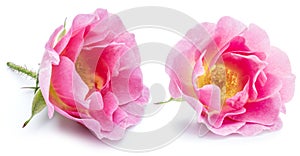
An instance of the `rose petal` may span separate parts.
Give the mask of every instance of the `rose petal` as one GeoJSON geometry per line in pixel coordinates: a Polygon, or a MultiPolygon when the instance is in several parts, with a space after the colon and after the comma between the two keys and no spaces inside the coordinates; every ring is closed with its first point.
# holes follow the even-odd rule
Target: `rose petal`
{"type": "Polygon", "coordinates": [[[134,69],[136,70],[127,70],[121,71],[117,77],[112,77],[111,82],[112,91],[118,98],[120,104],[125,104],[138,98],[139,97],[140,97],[142,89],[143,89],[142,78],[141,72],[139,68],[134,69]]]}
{"type": "Polygon", "coordinates": [[[231,134],[236,133],[237,129],[238,130],[245,125],[245,122],[238,122],[229,120],[225,120],[227,121],[223,123],[220,127],[216,128],[213,127],[207,124],[206,125],[209,130],[215,134],[221,135],[222,136],[226,136],[231,134]]]}
{"type": "Polygon", "coordinates": [[[198,94],[199,99],[201,103],[208,107],[208,111],[211,112],[220,113],[222,107],[221,104],[221,91],[219,87],[215,85],[205,85],[205,86],[199,89],[198,94]]]}
{"type": "Polygon", "coordinates": [[[39,82],[40,88],[46,103],[48,108],[48,114],[49,118],[52,118],[54,112],[54,108],[52,103],[49,100],[50,80],[51,78],[52,64],[56,65],[59,64],[60,60],[59,56],[55,50],[53,49],[53,45],[56,37],[61,30],[62,29],[62,25],[61,27],[57,28],[51,36],[45,47],[46,50],[43,56],[43,58],[40,66],[39,75],[39,82]]]}
{"type": "Polygon", "coordinates": [[[215,41],[219,48],[221,49],[231,40],[236,36],[240,35],[240,34],[246,30],[246,26],[242,23],[230,17],[226,16],[227,17],[223,17],[218,21],[215,32],[215,41]]]}
{"type": "Polygon", "coordinates": [[[282,83],[282,87],[280,91],[281,98],[283,102],[287,102],[293,97],[295,88],[295,75],[291,74],[291,66],[289,61],[288,56],[279,49],[275,47],[271,47],[271,50],[270,55],[267,59],[267,61],[269,64],[265,70],[267,72],[272,74],[276,76],[280,79],[282,83]]]}
{"type": "Polygon", "coordinates": [[[232,116],[234,116],[245,113],[246,111],[246,109],[244,108],[236,109],[232,109],[232,108],[227,106],[223,106],[222,112],[218,113],[218,112],[211,111],[213,112],[206,112],[207,114],[207,123],[214,128],[220,128],[224,123],[224,122],[228,116],[229,117],[228,119],[232,116]]]}
{"type": "Polygon", "coordinates": [[[110,140],[119,140],[123,138],[125,133],[125,129],[119,126],[115,126],[114,125],[113,130],[109,131],[101,131],[100,134],[106,138],[108,138],[110,140]]]}
{"type": "Polygon", "coordinates": [[[87,109],[92,110],[102,110],[104,106],[103,102],[105,102],[102,97],[101,93],[97,91],[94,92],[88,97],[86,101],[90,101],[88,102],[89,104],[90,105],[86,106],[87,109]]]}
{"type": "Polygon", "coordinates": [[[233,120],[248,122],[256,123],[266,125],[270,125],[274,124],[274,123],[278,117],[282,103],[281,98],[280,100],[280,96],[277,92],[277,94],[275,94],[269,98],[258,101],[249,102],[244,106],[246,110],[247,111],[243,114],[232,116],[229,117],[233,119],[235,119],[233,120]]]}
{"type": "Polygon", "coordinates": [[[195,52],[190,50],[184,52],[187,52],[185,53],[182,52],[185,51],[180,49],[185,48],[192,48],[188,42],[186,41],[181,41],[181,42],[177,44],[175,48],[173,49],[172,50],[168,56],[166,64],[166,71],[170,77],[172,82],[169,87],[171,95],[178,98],[181,93],[180,92],[186,93],[189,97],[190,96],[196,97],[192,91],[193,91],[192,78],[193,68],[195,64],[194,59],[195,61],[195,52]]]}
{"type": "Polygon", "coordinates": [[[245,38],[244,38],[240,36],[238,36],[234,37],[229,43],[229,46],[227,48],[224,52],[230,52],[241,51],[245,52],[243,51],[250,51],[250,50],[245,44],[245,38]]]}
{"type": "Polygon", "coordinates": [[[104,105],[103,109],[104,111],[107,115],[108,116],[112,116],[113,112],[117,110],[119,103],[118,99],[112,92],[108,92],[104,95],[103,99],[104,105]]]}
{"type": "Polygon", "coordinates": [[[239,109],[243,107],[246,102],[248,101],[249,96],[248,92],[249,94],[249,83],[250,85],[249,80],[245,85],[242,91],[241,91],[237,93],[232,97],[227,99],[226,102],[227,105],[235,109],[239,109]]]}
{"type": "Polygon", "coordinates": [[[66,57],[62,56],[60,59],[60,63],[58,65],[54,65],[52,69],[51,82],[51,86],[52,84],[53,88],[60,99],[66,104],[72,107],[75,107],[75,103],[73,93],[74,91],[72,90],[73,82],[73,72],[75,71],[75,67],[72,61],[66,57]],[[63,80],[62,78],[63,76],[63,80]]]}
{"type": "Polygon", "coordinates": [[[262,61],[257,57],[252,55],[247,56],[234,53],[225,53],[224,55],[223,53],[223,58],[224,62],[227,67],[237,69],[238,74],[240,74],[240,81],[242,82],[249,78],[250,87],[249,90],[249,99],[252,100],[256,99],[258,95],[256,88],[255,83],[257,80],[257,79],[267,65],[267,63],[262,61]]]}
{"type": "Polygon", "coordinates": [[[237,133],[238,133],[245,136],[253,136],[258,134],[265,130],[268,130],[273,131],[278,130],[282,127],[282,123],[280,119],[278,118],[274,123],[274,124],[270,126],[262,125],[254,123],[247,123],[242,127],[238,130],[237,129],[237,133]]]}
{"type": "Polygon", "coordinates": [[[106,131],[112,131],[115,125],[113,121],[112,122],[112,117],[108,116],[103,110],[98,110],[100,111],[95,110],[97,111],[89,111],[89,113],[91,117],[92,118],[99,122],[100,126],[101,126],[101,130],[106,131]]]}
{"type": "Polygon", "coordinates": [[[248,28],[243,34],[242,36],[245,38],[245,43],[248,48],[252,50],[251,51],[263,52],[267,55],[269,55],[270,51],[270,42],[267,33],[259,27],[254,24],[250,24],[248,28]]]}
{"type": "Polygon", "coordinates": [[[122,34],[126,32],[126,31],[124,28],[124,26],[121,20],[118,16],[109,14],[103,14],[101,19],[95,23],[91,24],[85,36],[86,39],[85,42],[84,46],[87,47],[97,47],[100,45],[107,45],[112,42],[115,38],[117,38],[122,34]]]}
{"type": "Polygon", "coordinates": [[[68,42],[65,48],[60,55],[63,56],[65,56],[72,60],[72,62],[75,62],[77,57],[78,57],[79,53],[81,52],[84,40],[83,36],[84,34],[84,29],[83,29],[79,31],[76,35],[71,37],[68,42]]]}
{"type": "Polygon", "coordinates": [[[268,74],[266,75],[267,79],[266,82],[262,84],[263,83],[256,83],[256,87],[258,94],[257,100],[260,100],[268,98],[275,94],[279,92],[282,87],[282,83],[278,77],[270,74],[268,74]]]}

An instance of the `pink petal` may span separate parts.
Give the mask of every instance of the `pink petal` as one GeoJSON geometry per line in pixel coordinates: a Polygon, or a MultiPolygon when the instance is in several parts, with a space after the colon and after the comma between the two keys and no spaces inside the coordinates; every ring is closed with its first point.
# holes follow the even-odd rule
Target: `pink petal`
{"type": "Polygon", "coordinates": [[[166,71],[170,77],[172,82],[169,87],[171,95],[174,97],[179,97],[180,93],[181,92],[185,93],[190,96],[196,97],[194,93],[193,94],[192,76],[193,70],[195,63],[195,56],[196,50],[195,52],[189,43],[189,42],[183,40],[178,43],[174,49],[172,49],[172,50],[168,56],[166,64],[166,71]],[[188,49],[192,48],[191,50],[185,50],[182,48],[186,48],[188,49]]]}
{"type": "Polygon", "coordinates": [[[215,85],[205,85],[205,86],[199,89],[198,94],[200,95],[198,95],[200,102],[208,107],[208,110],[209,112],[220,113],[222,107],[221,104],[221,91],[219,87],[215,85]]]}
{"type": "Polygon", "coordinates": [[[104,111],[107,115],[108,116],[112,116],[113,112],[117,110],[119,104],[118,99],[112,92],[108,92],[104,95],[103,99],[103,103],[104,105],[103,109],[104,111]]]}
{"type": "Polygon", "coordinates": [[[263,52],[269,55],[270,49],[270,42],[267,33],[259,27],[253,24],[250,24],[249,28],[244,32],[242,36],[245,38],[246,43],[245,43],[250,50],[251,48],[251,51],[263,52]]]}
{"type": "Polygon", "coordinates": [[[118,16],[114,15],[106,14],[107,15],[103,15],[101,19],[95,23],[91,24],[89,28],[86,33],[85,38],[86,38],[84,46],[92,48],[93,47],[97,47],[103,45],[107,45],[113,41],[114,39],[119,38],[120,35],[127,32],[126,31],[125,28],[121,20],[118,16]]]}
{"type": "Polygon", "coordinates": [[[176,79],[173,75],[173,77],[170,81],[169,86],[169,90],[171,97],[176,98],[180,98],[181,96],[181,92],[178,84],[179,84],[178,79],[176,79]]]}
{"type": "Polygon", "coordinates": [[[203,106],[199,101],[198,99],[188,96],[184,94],[182,96],[185,101],[195,110],[198,115],[198,119],[196,119],[200,122],[203,120],[201,116],[201,114],[203,110],[203,106]]]}
{"type": "Polygon", "coordinates": [[[131,115],[127,113],[122,108],[118,108],[114,113],[113,116],[114,122],[119,126],[123,128],[127,128],[133,125],[136,125],[141,119],[142,118],[132,115],[131,115]]]}
{"type": "Polygon", "coordinates": [[[269,126],[253,123],[247,123],[236,132],[238,133],[245,136],[253,136],[258,134],[264,131],[265,130],[273,131],[278,130],[282,127],[282,123],[280,119],[278,118],[274,123],[274,124],[269,126]]]}
{"type": "Polygon", "coordinates": [[[227,105],[235,109],[239,109],[243,107],[246,103],[248,100],[249,96],[248,92],[249,94],[249,84],[250,86],[249,80],[245,85],[242,91],[241,91],[237,93],[232,97],[227,99],[226,102],[227,105]]]}
{"type": "Polygon", "coordinates": [[[65,56],[72,60],[72,62],[76,62],[75,61],[79,54],[82,50],[82,48],[84,40],[83,36],[84,34],[84,29],[81,30],[77,32],[79,33],[76,33],[76,35],[72,34],[74,35],[69,39],[67,44],[65,48],[60,55],[63,56],[65,56]]]}
{"type": "Polygon", "coordinates": [[[40,88],[42,92],[43,96],[48,107],[48,114],[49,118],[52,118],[54,112],[54,108],[52,103],[49,100],[49,94],[50,82],[52,71],[52,64],[56,65],[59,64],[60,58],[59,60],[59,56],[57,53],[53,48],[53,45],[55,41],[56,37],[61,30],[62,29],[62,25],[61,27],[57,28],[51,36],[45,47],[46,50],[45,51],[40,67],[39,74],[39,82],[40,88]]]}
{"type": "Polygon", "coordinates": [[[242,52],[246,51],[250,51],[250,50],[245,44],[245,38],[244,38],[240,36],[238,36],[234,37],[231,41],[230,39],[229,45],[225,51],[225,52],[229,52],[242,51],[242,52]]]}
{"type": "Polygon", "coordinates": [[[120,104],[125,104],[138,98],[141,94],[141,92],[143,88],[142,80],[142,76],[141,72],[139,68],[134,69],[136,70],[127,70],[121,71],[117,77],[112,77],[111,82],[112,87],[112,91],[118,98],[120,104]]]}
{"type": "Polygon", "coordinates": [[[98,110],[100,111],[89,111],[89,113],[92,119],[94,119],[99,122],[101,129],[101,130],[106,131],[112,131],[114,127],[114,122],[112,121],[112,117],[107,115],[103,110],[98,110]]]}
{"type": "Polygon", "coordinates": [[[59,64],[58,65],[54,65],[52,69],[51,83],[53,87],[59,98],[66,104],[72,107],[75,107],[75,103],[73,93],[74,91],[72,90],[73,84],[73,72],[75,71],[75,67],[73,62],[69,59],[66,57],[62,56],[59,64]],[[62,78],[63,76],[63,80],[62,78]]]}
{"type": "Polygon", "coordinates": [[[247,56],[234,53],[226,53],[224,54],[223,55],[223,59],[227,67],[232,67],[236,68],[240,71],[236,71],[240,74],[241,78],[240,77],[242,84],[247,78],[247,81],[249,77],[250,88],[249,89],[249,99],[252,100],[256,99],[258,94],[256,88],[255,83],[257,80],[260,74],[262,74],[263,70],[267,65],[266,62],[261,61],[259,58],[253,55],[251,55],[247,56]]]}
{"type": "Polygon", "coordinates": [[[54,48],[54,44],[56,40],[58,35],[63,28],[63,26],[61,26],[57,28],[50,37],[48,42],[47,42],[45,47],[47,51],[48,50],[51,50],[56,51],[52,48],[54,48]]]}
{"type": "Polygon", "coordinates": [[[122,120],[119,124],[119,126],[123,128],[127,128],[138,124],[141,120],[141,118],[139,117],[133,116],[129,116],[124,120],[122,120]]]}
{"type": "Polygon", "coordinates": [[[198,60],[200,52],[209,51],[212,53],[218,52],[218,50],[217,46],[214,41],[214,39],[212,36],[213,30],[211,29],[215,27],[215,25],[206,23],[202,23],[204,24],[199,24],[194,27],[188,31],[184,37],[185,38],[181,41],[175,46],[178,51],[179,49],[179,52],[189,55],[189,49],[193,52],[195,53],[196,51],[195,57],[196,55],[195,60],[198,60]],[[185,42],[186,40],[187,42],[187,43],[185,42]]]}
{"type": "Polygon", "coordinates": [[[119,140],[123,138],[125,133],[125,129],[119,126],[115,125],[113,128],[113,130],[109,131],[102,131],[100,132],[101,136],[102,136],[110,140],[119,140]]]}
{"type": "Polygon", "coordinates": [[[230,108],[232,107],[223,106],[222,112],[218,113],[218,112],[211,111],[213,112],[206,112],[207,114],[207,124],[215,128],[220,128],[222,125],[226,124],[226,121],[232,116],[234,116],[245,113],[246,111],[246,109],[244,108],[236,109],[230,108]],[[225,120],[225,123],[224,122],[225,120]]]}
{"type": "Polygon", "coordinates": [[[216,25],[217,24],[205,22],[200,24],[203,26],[201,27],[204,27],[206,31],[209,35],[210,36],[214,36],[216,25]]]}
{"type": "MultiPolygon", "coordinates": [[[[79,38],[77,37],[79,32],[80,34],[81,32],[81,38],[83,38],[83,34],[85,31],[86,27],[90,24],[96,19],[95,15],[87,14],[78,14],[74,19],[72,23],[72,27],[70,29],[67,33],[67,34],[63,36],[61,40],[56,44],[55,49],[59,54],[67,47],[69,47],[66,45],[73,41],[70,41],[71,37],[79,38]]],[[[69,55],[73,55],[77,56],[79,54],[68,53],[69,55]]],[[[71,56],[70,59],[74,60],[75,57],[73,56],[71,56]]]]}
{"type": "Polygon", "coordinates": [[[215,32],[215,41],[219,48],[221,49],[231,40],[236,36],[240,35],[240,34],[246,30],[246,26],[242,23],[230,17],[224,16],[226,17],[222,17],[217,24],[215,32]]]}
{"type": "Polygon", "coordinates": [[[226,136],[237,132],[237,130],[238,130],[245,125],[245,122],[239,122],[228,120],[226,120],[226,122],[222,124],[223,125],[217,128],[215,128],[207,124],[206,125],[209,130],[215,134],[221,135],[222,136],[226,136]]]}
{"type": "Polygon", "coordinates": [[[76,32],[77,30],[81,30],[81,29],[86,27],[92,23],[93,22],[97,20],[97,16],[93,14],[80,14],[76,16],[73,20],[71,30],[72,32],[76,32]]]}
{"type": "Polygon", "coordinates": [[[244,106],[247,111],[243,114],[232,116],[229,117],[231,118],[238,121],[249,122],[261,124],[266,125],[270,125],[274,124],[274,123],[278,117],[282,103],[281,98],[280,100],[280,96],[277,92],[277,94],[275,94],[271,97],[270,98],[259,101],[248,102],[245,106],[244,106]]]}
{"type": "Polygon", "coordinates": [[[119,70],[123,70],[136,67],[139,66],[140,60],[140,58],[136,43],[134,37],[134,35],[129,33],[124,33],[121,35],[108,46],[104,49],[101,58],[106,61],[112,75],[115,76],[118,74],[119,70]]]}
{"type": "MultiPolygon", "coordinates": [[[[127,118],[128,118],[129,115],[123,110],[120,108],[118,108],[113,114],[113,121],[118,125],[120,125],[121,122],[127,118]]],[[[126,127],[127,126],[123,127],[126,128],[126,127]]]]}
{"type": "Polygon", "coordinates": [[[256,83],[256,87],[258,94],[257,100],[260,100],[268,98],[279,92],[282,87],[282,83],[278,77],[270,74],[266,74],[267,78],[266,82],[262,84],[263,83],[256,83]]]}
{"type": "Polygon", "coordinates": [[[101,103],[102,102],[102,98],[99,94],[98,92],[94,92],[93,94],[88,97],[87,97],[89,90],[88,86],[83,82],[79,74],[74,70],[72,74],[72,78],[73,78],[72,82],[72,86],[73,96],[76,103],[76,107],[82,107],[90,109],[95,110],[101,109],[103,107],[101,103]],[[99,106],[96,106],[97,105],[99,106]]]}
{"type": "Polygon", "coordinates": [[[282,87],[280,91],[282,101],[285,102],[287,102],[293,97],[295,88],[295,74],[294,76],[291,72],[291,67],[290,62],[287,55],[279,49],[274,47],[271,47],[271,50],[270,55],[267,59],[267,61],[269,64],[265,70],[265,71],[274,75],[280,79],[282,83],[282,87]]]}
{"type": "Polygon", "coordinates": [[[89,103],[86,107],[87,109],[92,110],[102,110],[104,106],[103,102],[105,102],[102,97],[101,93],[97,91],[94,91],[87,99],[86,101],[89,101],[89,103]]]}

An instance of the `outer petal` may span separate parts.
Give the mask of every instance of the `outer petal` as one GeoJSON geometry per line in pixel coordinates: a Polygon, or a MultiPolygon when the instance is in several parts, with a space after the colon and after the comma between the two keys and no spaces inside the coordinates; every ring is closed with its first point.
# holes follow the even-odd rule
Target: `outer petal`
{"type": "Polygon", "coordinates": [[[260,101],[256,101],[250,102],[245,105],[246,112],[243,114],[232,116],[229,117],[231,118],[238,121],[249,122],[261,124],[266,125],[273,125],[276,120],[277,120],[280,110],[282,103],[281,99],[279,94],[275,94],[271,97],[260,101]]]}
{"type": "Polygon", "coordinates": [[[142,91],[140,92],[142,93],[139,98],[126,104],[121,105],[120,108],[126,112],[130,115],[136,116],[139,117],[143,116],[144,110],[144,108],[149,99],[149,89],[145,87],[144,87],[142,91]]]}
{"type": "Polygon", "coordinates": [[[90,107],[85,99],[87,92],[88,94],[88,89],[79,76],[76,72],[73,62],[66,57],[62,57],[59,65],[53,67],[53,73],[51,79],[52,83],[51,84],[55,93],[55,95],[50,94],[49,98],[52,102],[51,105],[54,106],[55,110],[66,117],[73,120],[78,121],[80,117],[84,119],[87,115],[84,110],[91,108],[90,107]],[[60,79],[63,77],[65,79],[60,79]]]}
{"type": "MultiPolygon", "coordinates": [[[[69,39],[67,44],[65,48],[60,55],[63,56],[65,56],[72,60],[72,62],[75,62],[77,57],[78,57],[79,53],[81,52],[84,40],[83,36],[84,34],[84,29],[79,30],[76,34],[72,34],[73,36],[69,39]]],[[[73,33],[75,32],[69,31],[73,33]]],[[[58,49],[57,47],[56,49],[58,49]]],[[[67,39],[67,36],[66,37],[67,39]]]]}
{"type": "Polygon", "coordinates": [[[207,128],[215,134],[221,135],[222,136],[226,136],[237,132],[237,130],[238,130],[245,125],[245,122],[239,122],[227,120],[225,123],[223,123],[221,127],[215,128],[207,124],[206,123],[207,128]]]}
{"type": "Polygon", "coordinates": [[[295,74],[294,76],[291,72],[291,66],[289,61],[288,56],[279,49],[274,47],[271,47],[271,50],[270,55],[267,59],[268,64],[269,63],[265,71],[274,75],[280,79],[282,83],[282,87],[280,91],[281,98],[283,102],[287,102],[293,97],[295,88],[295,74]]]}
{"type": "Polygon", "coordinates": [[[267,33],[259,27],[253,24],[250,24],[249,28],[244,32],[242,36],[245,38],[246,44],[248,48],[252,50],[250,51],[262,52],[266,53],[268,56],[270,52],[270,42],[267,33]]]}
{"type": "Polygon", "coordinates": [[[117,38],[122,34],[126,32],[125,28],[122,22],[118,16],[114,15],[106,14],[108,15],[105,15],[98,21],[92,24],[91,24],[89,28],[87,28],[85,38],[86,38],[84,46],[92,48],[93,47],[98,47],[102,45],[106,45],[112,42],[117,36],[117,38]]]}
{"type": "Polygon", "coordinates": [[[58,28],[54,31],[54,32],[45,46],[46,50],[43,57],[40,68],[39,73],[39,83],[43,96],[48,107],[48,114],[49,118],[52,118],[54,112],[54,108],[52,104],[49,100],[49,93],[50,81],[52,73],[52,64],[56,65],[59,64],[60,58],[59,60],[59,56],[57,53],[53,48],[53,45],[59,32],[61,31],[62,27],[62,26],[58,28]]]}
{"type": "Polygon", "coordinates": [[[217,24],[215,32],[215,41],[219,48],[222,49],[230,40],[239,35],[246,30],[246,26],[242,23],[230,17],[222,17],[217,24]]]}
{"type": "Polygon", "coordinates": [[[196,51],[189,42],[188,42],[184,40],[178,43],[174,49],[172,49],[172,50],[168,56],[166,63],[166,71],[170,77],[171,79],[171,83],[169,88],[170,92],[173,97],[178,97],[181,93],[182,92],[188,95],[189,96],[196,97],[194,93],[193,94],[192,76],[193,70],[195,63],[195,56],[197,52],[196,51]],[[187,50],[183,49],[185,48],[189,49],[187,50]]]}
{"type": "Polygon", "coordinates": [[[282,87],[282,83],[278,77],[274,75],[269,74],[266,75],[267,79],[265,83],[256,83],[256,87],[258,94],[257,101],[260,100],[264,99],[269,98],[275,94],[279,93],[279,92],[282,87]]]}
{"type": "Polygon", "coordinates": [[[71,37],[76,36],[78,32],[83,31],[85,31],[85,27],[89,25],[96,19],[95,15],[87,14],[78,14],[74,19],[72,23],[72,26],[66,35],[56,44],[55,49],[59,54],[64,51],[62,50],[65,49],[67,45],[70,41],[71,37]]]}
{"type": "MultiPolygon", "coordinates": [[[[200,58],[203,51],[218,52],[217,48],[211,36],[212,30],[214,27],[214,24],[204,23],[196,26],[188,31],[183,40],[177,43],[170,53],[167,59],[166,66],[166,71],[169,75],[171,79],[169,89],[172,97],[180,97],[182,91],[186,96],[196,97],[192,90],[193,88],[193,74],[193,69],[196,63],[200,58]]],[[[204,58],[208,60],[213,58],[213,54],[209,56],[208,55],[204,58]]]]}
{"type": "Polygon", "coordinates": [[[274,124],[269,126],[257,124],[255,123],[247,123],[242,127],[238,130],[237,129],[237,133],[238,133],[245,136],[253,136],[258,134],[265,130],[274,131],[280,129],[282,127],[282,123],[280,119],[278,118],[274,123],[274,124]]]}

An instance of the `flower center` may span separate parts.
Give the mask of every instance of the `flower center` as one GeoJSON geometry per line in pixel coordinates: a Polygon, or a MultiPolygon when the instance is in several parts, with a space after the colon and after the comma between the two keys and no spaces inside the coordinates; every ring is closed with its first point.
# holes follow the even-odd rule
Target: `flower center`
{"type": "Polygon", "coordinates": [[[211,84],[217,85],[220,88],[221,92],[221,104],[223,105],[227,99],[232,97],[238,92],[242,89],[239,81],[239,77],[237,72],[229,68],[222,64],[219,64],[215,65],[209,70],[207,65],[204,66],[204,74],[198,77],[197,80],[197,87],[200,88],[206,85],[211,84]]]}
{"type": "Polygon", "coordinates": [[[85,83],[88,87],[89,89],[93,89],[95,88],[101,90],[104,84],[104,80],[101,76],[97,74],[96,69],[96,65],[93,65],[93,68],[89,63],[94,61],[87,60],[82,57],[79,56],[75,64],[76,71],[77,71],[81,78],[85,83]]]}

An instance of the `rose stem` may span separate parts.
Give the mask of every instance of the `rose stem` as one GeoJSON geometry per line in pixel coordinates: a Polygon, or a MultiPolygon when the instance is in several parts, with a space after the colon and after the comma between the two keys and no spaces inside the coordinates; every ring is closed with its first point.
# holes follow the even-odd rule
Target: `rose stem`
{"type": "Polygon", "coordinates": [[[19,65],[17,65],[11,62],[7,62],[7,66],[14,71],[17,71],[31,77],[35,79],[37,79],[37,73],[27,69],[28,68],[23,67],[19,65]]]}

